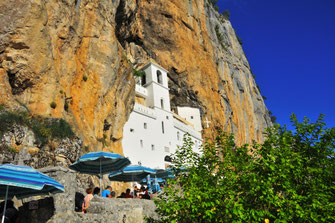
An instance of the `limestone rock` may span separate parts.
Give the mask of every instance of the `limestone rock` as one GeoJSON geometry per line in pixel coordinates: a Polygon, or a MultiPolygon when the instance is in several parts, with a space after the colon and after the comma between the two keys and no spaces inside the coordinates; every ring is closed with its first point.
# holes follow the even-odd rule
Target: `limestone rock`
{"type": "MultiPolygon", "coordinates": [[[[221,128],[228,132],[233,132],[239,143],[251,142],[252,140],[263,141],[263,130],[272,125],[265,105],[253,77],[247,60],[230,22],[217,12],[213,8],[208,2],[195,0],[185,1],[176,0],[155,2],[149,1],[140,1],[135,8],[131,5],[134,1],[129,0],[121,1],[116,16],[118,29],[117,36],[121,44],[128,51],[128,57],[139,63],[145,58],[152,58],[169,71],[169,84],[172,103],[172,107],[184,105],[200,107],[203,121],[207,119],[211,121],[210,128],[204,130],[204,136],[210,138],[215,134],[216,128],[221,128]]],[[[204,121],[202,126],[206,128],[204,121]]]]}
{"type": "Polygon", "coordinates": [[[11,109],[28,109],[31,113],[48,117],[62,118],[70,123],[84,143],[85,151],[92,151],[104,149],[122,154],[121,144],[123,127],[128,118],[134,103],[134,81],[130,61],[139,66],[151,58],[169,71],[169,82],[172,106],[183,105],[200,107],[203,121],[207,118],[210,122],[210,128],[204,130],[204,136],[211,138],[218,127],[234,133],[239,143],[249,142],[253,140],[262,141],[264,128],[271,126],[269,115],[251,72],[249,65],[230,22],[224,18],[205,0],[136,1],[132,0],[79,0],[75,1],[63,0],[46,1],[40,0],[5,0],[0,2],[0,90],[0,103],[11,109]]]}
{"type": "Polygon", "coordinates": [[[0,30],[0,104],[4,104],[12,109],[18,108],[24,105],[34,114],[63,118],[71,124],[78,134],[84,141],[89,150],[108,149],[122,154],[121,144],[122,127],[131,111],[134,99],[134,83],[131,65],[122,57],[123,51],[115,36],[115,28],[113,20],[118,2],[113,0],[76,1],[60,0],[53,1],[13,0],[0,1],[0,17],[1,21],[0,30]],[[108,131],[104,131],[104,119],[112,125],[108,131]],[[106,143],[98,141],[106,135],[106,143]],[[49,106],[54,101],[55,108],[49,106]]]}

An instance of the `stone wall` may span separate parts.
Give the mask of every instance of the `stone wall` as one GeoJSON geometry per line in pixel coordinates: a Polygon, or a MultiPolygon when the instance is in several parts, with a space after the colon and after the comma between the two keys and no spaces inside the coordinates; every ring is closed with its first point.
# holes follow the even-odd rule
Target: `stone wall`
{"type": "Polygon", "coordinates": [[[77,173],[69,169],[61,167],[52,167],[38,170],[51,177],[63,185],[65,189],[65,193],[60,193],[44,197],[34,197],[24,200],[23,206],[19,208],[20,214],[20,223],[39,223],[43,222],[54,223],[64,223],[73,222],[77,223],[85,222],[89,223],[94,222],[107,222],[138,223],[144,222],[144,216],[149,217],[158,218],[158,215],[154,212],[155,208],[154,202],[149,200],[131,199],[115,199],[96,197],[91,200],[89,209],[88,209],[86,214],[78,213],[74,211],[75,207],[75,193],[79,191],[80,192],[89,185],[83,185],[82,181],[77,181],[77,173]],[[37,202],[39,208],[34,210],[29,210],[29,202],[37,202]]]}

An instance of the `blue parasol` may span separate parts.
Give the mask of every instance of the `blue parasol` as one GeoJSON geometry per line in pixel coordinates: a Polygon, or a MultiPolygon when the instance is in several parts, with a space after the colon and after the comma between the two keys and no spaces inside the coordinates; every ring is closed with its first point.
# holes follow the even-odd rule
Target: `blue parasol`
{"type": "Polygon", "coordinates": [[[100,174],[100,187],[102,186],[101,181],[103,175],[108,173],[122,169],[129,165],[130,163],[129,159],[122,156],[118,154],[107,152],[99,151],[101,152],[94,152],[88,153],[83,156],[70,166],[70,168],[77,171],[81,173],[97,175],[100,174]]]}
{"type": "Polygon", "coordinates": [[[135,165],[132,165],[127,167],[122,170],[113,172],[109,175],[109,179],[112,181],[116,181],[131,182],[140,181],[144,178],[149,174],[155,174],[156,172],[155,170],[147,167],[135,165]]]}
{"type": "Polygon", "coordinates": [[[5,203],[4,208],[2,219],[2,223],[4,222],[6,207],[8,198],[12,199],[15,195],[18,198],[23,198],[31,196],[41,195],[45,195],[51,193],[57,193],[64,192],[64,187],[56,181],[48,176],[44,174],[39,172],[32,168],[27,166],[22,166],[9,164],[0,165],[0,199],[5,199],[5,203]]]}
{"type": "MultiPolygon", "coordinates": [[[[147,184],[148,180],[147,178],[144,178],[138,183],[143,184],[147,184]]],[[[163,183],[164,181],[165,180],[161,178],[157,178],[157,182],[159,183],[163,183]]],[[[149,179],[150,183],[151,182],[155,180],[156,179],[150,178],[149,179]]]]}

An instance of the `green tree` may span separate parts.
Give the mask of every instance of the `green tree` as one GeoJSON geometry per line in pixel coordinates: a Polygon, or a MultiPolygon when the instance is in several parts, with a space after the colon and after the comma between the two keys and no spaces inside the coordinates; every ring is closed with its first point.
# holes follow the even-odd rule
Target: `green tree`
{"type": "Polygon", "coordinates": [[[261,144],[254,143],[250,145],[236,146],[233,136],[219,132],[214,142],[207,141],[203,146],[202,156],[192,151],[192,141],[184,138],[184,146],[173,155],[174,166],[177,170],[184,166],[188,171],[176,171],[176,179],[169,181],[169,185],[155,202],[157,206],[157,211],[162,217],[161,222],[262,222],[266,221],[273,222],[335,222],[335,166],[334,162],[335,156],[335,129],[326,128],[322,114],[314,124],[306,118],[300,123],[293,114],[291,120],[295,128],[294,132],[287,130],[286,126],[281,127],[277,124],[266,131],[267,139],[261,144]]]}

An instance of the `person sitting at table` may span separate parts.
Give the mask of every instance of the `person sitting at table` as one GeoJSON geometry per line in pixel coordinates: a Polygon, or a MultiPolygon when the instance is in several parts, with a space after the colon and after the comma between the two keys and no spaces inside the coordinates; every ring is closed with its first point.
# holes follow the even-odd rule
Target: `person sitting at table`
{"type": "Polygon", "coordinates": [[[86,191],[87,194],[84,199],[82,206],[82,212],[85,213],[86,213],[86,211],[90,205],[89,204],[90,201],[93,197],[93,192],[92,188],[88,188],[86,191]]]}
{"type": "Polygon", "coordinates": [[[120,196],[116,197],[119,198],[125,198],[125,193],[123,191],[120,196]]]}
{"type": "Polygon", "coordinates": [[[148,187],[147,187],[144,192],[144,193],[141,197],[141,199],[146,199],[150,200],[151,198],[151,197],[148,192],[148,187]]]}
{"type": "Polygon", "coordinates": [[[145,187],[143,186],[141,186],[138,193],[138,198],[140,198],[141,200],[142,196],[143,194],[144,196],[145,187]]]}
{"type": "Polygon", "coordinates": [[[133,197],[130,192],[130,191],[129,187],[126,191],[125,198],[133,198],[133,197]]]}
{"type": "Polygon", "coordinates": [[[100,188],[99,187],[95,187],[93,191],[93,195],[94,197],[98,196],[100,192],[100,188]]]}
{"type": "Polygon", "coordinates": [[[101,197],[110,197],[111,199],[112,195],[111,197],[112,187],[111,186],[107,186],[105,190],[102,192],[101,197]]]}

